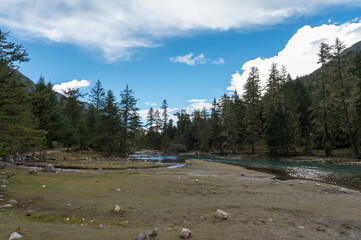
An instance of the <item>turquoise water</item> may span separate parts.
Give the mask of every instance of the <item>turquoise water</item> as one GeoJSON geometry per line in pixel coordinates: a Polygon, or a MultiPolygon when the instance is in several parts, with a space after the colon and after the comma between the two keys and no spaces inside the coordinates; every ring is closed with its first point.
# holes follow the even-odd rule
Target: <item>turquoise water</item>
{"type": "Polygon", "coordinates": [[[186,161],[188,159],[198,159],[215,162],[219,162],[242,166],[250,169],[273,174],[276,178],[283,179],[304,179],[315,180],[348,187],[361,190],[361,166],[357,166],[341,165],[322,163],[300,162],[282,161],[275,159],[227,159],[211,158],[208,156],[191,156],[187,155],[171,156],[145,156],[146,155],[138,157],[146,161],[158,163],[170,163],[179,164],[186,161]]]}

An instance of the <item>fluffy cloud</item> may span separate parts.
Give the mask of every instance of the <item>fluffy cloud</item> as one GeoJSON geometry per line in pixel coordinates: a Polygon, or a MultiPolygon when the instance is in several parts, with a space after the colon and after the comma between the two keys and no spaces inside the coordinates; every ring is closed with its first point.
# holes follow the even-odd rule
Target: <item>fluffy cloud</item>
{"type": "Polygon", "coordinates": [[[196,110],[203,110],[204,108],[208,110],[212,107],[212,102],[211,104],[210,100],[204,99],[192,99],[188,101],[190,104],[190,106],[186,107],[186,110],[191,113],[192,112],[196,110]]]}
{"type": "Polygon", "coordinates": [[[146,105],[152,106],[156,106],[158,104],[155,103],[145,102],[146,105]]]}
{"type": "Polygon", "coordinates": [[[90,82],[87,80],[79,80],[75,79],[73,80],[68,82],[60,83],[62,84],[57,84],[53,86],[53,90],[60,93],[63,93],[63,90],[72,89],[76,89],[84,87],[86,87],[90,86],[90,82]]]}
{"type": "Polygon", "coordinates": [[[125,0],[121,1],[115,0],[100,1],[96,0],[2,0],[0,11],[0,24],[25,37],[78,45],[93,50],[100,50],[105,58],[110,61],[121,59],[128,59],[136,49],[144,47],[157,47],[164,38],[182,36],[195,32],[204,31],[225,31],[231,29],[239,29],[252,28],[256,26],[271,25],[282,22],[290,18],[314,13],[324,7],[337,4],[361,5],[359,1],[345,0],[315,0],[311,1],[297,0],[290,1],[280,0],[271,1],[267,0],[182,0],[125,0]]]}
{"type": "Polygon", "coordinates": [[[191,66],[195,66],[197,64],[205,64],[211,62],[212,64],[223,65],[225,61],[224,60],[224,59],[220,57],[218,60],[211,60],[210,58],[206,58],[203,53],[195,57],[193,53],[189,53],[184,56],[180,56],[172,57],[169,59],[171,62],[178,63],[184,63],[191,66]]]}
{"type": "Polygon", "coordinates": [[[349,47],[353,44],[361,40],[361,21],[357,22],[358,18],[354,20],[340,25],[332,24],[319,26],[315,27],[305,26],[299,29],[288,42],[282,51],[279,52],[276,56],[269,58],[263,58],[259,57],[243,64],[242,69],[242,75],[237,71],[232,77],[230,82],[231,86],[226,89],[231,91],[236,90],[241,94],[243,91],[243,86],[250,72],[251,67],[255,66],[259,68],[261,82],[261,86],[265,86],[266,81],[268,77],[270,67],[273,62],[277,63],[279,69],[283,65],[287,68],[293,78],[310,73],[319,67],[317,54],[321,41],[332,45],[336,37],[338,37],[349,47]]]}

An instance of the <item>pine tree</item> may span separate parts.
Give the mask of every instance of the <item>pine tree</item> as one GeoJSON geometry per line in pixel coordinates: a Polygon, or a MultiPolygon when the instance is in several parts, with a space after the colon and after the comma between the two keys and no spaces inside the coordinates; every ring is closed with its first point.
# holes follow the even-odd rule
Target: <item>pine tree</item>
{"type": "Polygon", "coordinates": [[[168,104],[166,99],[164,99],[162,103],[161,109],[163,110],[162,116],[163,118],[163,131],[167,128],[168,118],[168,104]]]}
{"type": "Polygon", "coordinates": [[[343,107],[345,121],[347,126],[347,130],[348,134],[354,154],[357,159],[360,159],[361,157],[358,151],[358,147],[354,135],[349,115],[349,107],[346,99],[347,97],[346,86],[345,80],[343,74],[343,66],[341,54],[344,49],[345,49],[345,46],[337,37],[333,46],[334,51],[333,56],[333,62],[336,66],[336,74],[339,85],[339,92],[341,100],[343,107]]]}
{"type": "Polygon", "coordinates": [[[26,85],[20,81],[20,77],[17,71],[21,63],[29,61],[28,55],[23,46],[12,43],[7,40],[8,34],[3,32],[0,29],[0,156],[6,159],[11,153],[23,153],[30,150],[34,150],[41,147],[44,140],[45,132],[36,130],[37,123],[29,111],[30,108],[28,95],[26,91],[26,85]]]}
{"type": "Polygon", "coordinates": [[[124,91],[120,94],[121,98],[120,104],[121,118],[122,128],[123,130],[122,145],[125,152],[126,154],[130,149],[129,150],[129,145],[130,143],[128,141],[133,134],[139,129],[140,125],[140,119],[138,113],[139,109],[136,105],[137,101],[137,99],[135,99],[134,94],[132,90],[128,88],[127,84],[126,87],[124,91]]]}
{"type": "Polygon", "coordinates": [[[104,98],[106,93],[105,92],[104,88],[103,88],[101,83],[98,79],[95,85],[90,91],[90,102],[94,105],[97,110],[99,110],[101,109],[104,102],[104,98]]]}
{"type": "Polygon", "coordinates": [[[255,154],[255,145],[259,139],[261,135],[262,131],[262,123],[260,118],[261,110],[261,104],[260,100],[261,96],[261,90],[260,86],[259,71],[257,67],[252,67],[247,81],[244,86],[244,93],[243,97],[245,104],[245,127],[246,135],[245,133],[246,142],[251,145],[252,150],[252,154],[255,154]]]}

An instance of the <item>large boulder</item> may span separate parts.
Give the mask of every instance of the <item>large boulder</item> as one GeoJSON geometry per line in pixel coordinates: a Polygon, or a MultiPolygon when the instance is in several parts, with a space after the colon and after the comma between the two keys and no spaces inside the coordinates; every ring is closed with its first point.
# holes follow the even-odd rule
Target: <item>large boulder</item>
{"type": "Polygon", "coordinates": [[[158,230],[159,229],[155,228],[151,230],[146,232],[140,233],[136,236],[135,240],[156,240],[156,238],[158,234],[158,230]]]}
{"type": "Polygon", "coordinates": [[[55,173],[56,171],[55,167],[51,164],[49,164],[45,166],[44,171],[46,172],[50,172],[55,173]]]}
{"type": "Polygon", "coordinates": [[[218,209],[217,209],[215,213],[215,217],[219,219],[227,219],[228,217],[228,213],[222,210],[218,209]]]}
{"type": "Polygon", "coordinates": [[[3,169],[4,168],[6,164],[4,162],[0,161],[0,169],[3,169]]]}

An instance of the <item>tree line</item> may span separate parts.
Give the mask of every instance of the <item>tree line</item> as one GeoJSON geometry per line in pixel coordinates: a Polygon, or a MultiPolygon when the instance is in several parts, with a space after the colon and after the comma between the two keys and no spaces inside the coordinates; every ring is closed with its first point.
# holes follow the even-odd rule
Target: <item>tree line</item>
{"type": "Polygon", "coordinates": [[[223,154],[258,153],[257,147],[266,146],[270,155],[313,154],[315,149],[322,149],[324,156],[332,156],[332,150],[339,148],[351,148],[356,158],[360,158],[358,151],[361,141],[361,52],[344,52],[345,45],[337,38],[331,46],[324,43],[320,45],[318,55],[321,68],[307,78],[292,79],[286,68],[272,64],[265,89],[260,86],[259,69],[252,67],[242,93],[224,94],[220,99],[214,99],[211,109],[199,109],[191,113],[183,109],[178,111],[174,117],[170,117],[167,100],[163,101],[160,109],[149,108],[146,124],[142,124],[138,113],[137,100],[132,89],[127,86],[118,96],[110,90],[106,91],[99,80],[95,83],[88,96],[82,95],[78,89],[66,89],[62,95],[55,94],[51,83],[47,83],[42,76],[32,89],[21,80],[21,75],[17,70],[21,64],[30,60],[24,47],[7,41],[8,34],[0,31],[0,157],[6,158],[13,153],[24,153],[52,146],[56,142],[68,148],[75,147],[82,149],[89,148],[109,154],[125,155],[140,149],[155,149],[170,153],[189,151],[199,151],[223,154]],[[89,100],[85,103],[79,100],[85,97],[89,100]]]}
{"type": "Polygon", "coordinates": [[[322,150],[324,156],[332,156],[332,150],[340,148],[351,148],[356,158],[360,158],[359,149],[361,142],[361,51],[355,51],[344,52],[345,46],[337,37],[332,45],[321,43],[318,54],[319,63],[322,67],[309,77],[292,79],[285,67],[278,68],[277,64],[273,63],[270,69],[266,87],[261,88],[259,71],[256,67],[252,67],[244,87],[244,93],[240,96],[236,91],[230,95],[225,94],[219,99],[214,99],[211,110],[202,109],[196,110],[192,113],[182,110],[176,114],[177,120],[176,125],[172,122],[167,123],[166,118],[160,119],[160,113],[151,108],[148,113],[148,128],[145,134],[146,138],[146,147],[167,150],[194,150],[224,154],[237,154],[244,152],[256,154],[256,146],[267,146],[267,152],[272,155],[306,154],[313,155],[315,149],[322,150]]]}

